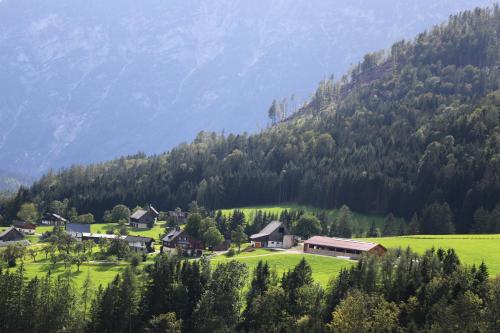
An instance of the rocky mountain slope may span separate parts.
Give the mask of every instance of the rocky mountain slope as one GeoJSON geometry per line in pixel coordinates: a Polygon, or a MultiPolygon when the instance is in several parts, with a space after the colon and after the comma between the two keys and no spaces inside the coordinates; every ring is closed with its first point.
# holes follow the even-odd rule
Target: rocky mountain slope
{"type": "Polygon", "coordinates": [[[301,103],[320,80],[332,74],[341,74],[366,52],[385,47],[396,40],[410,36],[446,19],[450,13],[493,2],[484,0],[340,1],[216,1],[174,1],[90,0],[69,2],[61,0],[1,0],[0,8],[0,168],[35,175],[47,170],[76,163],[89,163],[139,151],[155,153],[172,147],[182,141],[192,139],[199,130],[254,131],[267,126],[266,110],[273,98],[296,95],[289,103],[291,110],[301,103]]]}

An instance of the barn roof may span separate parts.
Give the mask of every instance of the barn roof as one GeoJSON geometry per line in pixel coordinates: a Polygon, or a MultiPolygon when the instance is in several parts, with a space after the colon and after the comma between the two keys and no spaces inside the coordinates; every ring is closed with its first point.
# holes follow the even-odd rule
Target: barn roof
{"type": "Polygon", "coordinates": [[[139,219],[143,217],[147,212],[146,210],[140,209],[139,209],[130,216],[131,219],[139,219]]]}
{"type": "Polygon", "coordinates": [[[149,207],[151,212],[153,212],[157,217],[159,214],[159,213],[151,204],[149,207]]]}
{"type": "Polygon", "coordinates": [[[179,229],[181,228],[176,228],[168,233],[162,240],[163,241],[167,241],[167,242],[171,241],[176,238],[181,234],[182,234],[184,230],[179,229]]]}
{"type": "Polygon", "coordinates": [[[66,219],[59,215],[54,213],[46,213],[44,216],[44,218],[52,218],[59,221],[66,222],[67,222],[67,219],[66,219]]]}
{"type": "Polygon", "coordinates": [[[72,233],[90,233],[91,231],[91,229],[90,224],[69,223],[68,223],[67,223],[66,227],[66,231],[72,233]]]}
{"type": "Polygon", "coordinates": [[[34,224],[22,221],[17,221],[13,223],[13,226],[18,228],[25,229],[36,229],[37,226],[34,224]]]}
{"type": "Polygon", "coordinates": [[[376,243],[366,242],[350,239],[340,238],[336,238],[321,236],[314,236],[303,242],[306,244],[334,247],[348,249],[363,251],[368,251],[380,245],[376,243]]]}
{"type": "Polygon", "coordinates": [[[272,221],[258,233],[250,236],[250,239],[254,239],[266,236],[268,236],[277,229],[282,226],[282,222],[278,221],[272,221]]]}
{"type": "Polygon", "coordinates": [[[23,239],[24,237],[24,235],[19,231],[13,227],[12,226],[8,228],[4,231],[5,232],[0,233],[0,240],[4,238],[7,235],[12,232],[16,233],[22,237],[23,239]]]}

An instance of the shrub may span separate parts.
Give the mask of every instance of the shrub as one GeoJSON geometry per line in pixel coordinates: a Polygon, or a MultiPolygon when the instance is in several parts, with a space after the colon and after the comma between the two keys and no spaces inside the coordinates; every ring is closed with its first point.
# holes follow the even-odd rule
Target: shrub
{"type": "Polygon", "coordinates": [[[226,256],[228,257],[232,257],[236,255],[236,250],[232,247],[227,251],[226,256]]]}

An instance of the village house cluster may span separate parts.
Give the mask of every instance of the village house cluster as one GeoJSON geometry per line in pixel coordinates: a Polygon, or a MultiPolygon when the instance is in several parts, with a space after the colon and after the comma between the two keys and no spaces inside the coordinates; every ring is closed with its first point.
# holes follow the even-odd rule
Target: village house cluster
{"type": "MultiPolygon", "coordinates": [[[[251,248],[282,249],[295,249],[310,254],[340,257],[351,259],[358,259],[363,253],[383,254],[388,250],[380,244],[349,239],[319,236],[313,236],[303,242],[303,248],[297,248],[299,238],[291,233],[287,223],[279,221],[272,221],[257,233],[249,236],[251,248]]],[[[78,241],[92,241],[97,244],[103,240],[123,239],[127,243],[132,251],[140,253],[149,253],[154,252],[155,238],[138,235],[120,235],[114,234],[92,233],[90,224],[72,223],[58,214],[47,213],[39,220],[39,225],[63,227],[66,232],[78,241]]],[[[201,256],[205,247],[202,241],[190,235],[181,226],[187,222],[188,213],[177,210],[167,212],[168,218],[174,222],[175,227],[160,240],[160,252],[168,252],[188,256],[201,256]]],[[[24,235],[34,235],[38,225],[20,221],[15,221],[12,226],[0,234],[0,246],[5,246],[13,242],[27,242],[24,235]]],[[[152,228],[161,214],[151,205],[147,205],[147,209],[138,209],[130,217],[129,226],[136,229],[145,229],[152,228]]],[[[230,246],[230,241],[226,241],[211,250],[226,251],[230,246]]]]}

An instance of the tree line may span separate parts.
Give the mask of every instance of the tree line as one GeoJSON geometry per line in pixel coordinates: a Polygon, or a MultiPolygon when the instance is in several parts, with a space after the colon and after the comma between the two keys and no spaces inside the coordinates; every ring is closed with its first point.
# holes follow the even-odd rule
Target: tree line
{"type": "Polygon", "coordinates": [[[7,332],[168,332],[404,332],[498,332],[500,328],[500,278],[491,279],[485,264],[469,267],[463,266],[453,250],[431,249],[422,255],[399,249],[380,257],[373,255],[362,257],[357,264],[343,270],[324,288],[314,281],[311,268],[305,258],[280,276],[266,261],[260,261],[251,273],[244,263],[232,261],[212,267],[208,259],[185,261],[166,255],[159,255],[153,263],[143,268],[131,266],[127,268],[106,286],[96,286],[88,275],[81,288],[75,288],[70,274],[63,273],[57,277],[50,275],[27,279],[22,265],[16,270],[0,270],[0,330],[7,332]]]}
{"type": "Polygon", "coordinates": [[[161,209],[180,207],[185,209],[194,199],[209,209],[289,202],[295,202],[323,208],[338,208],[345,204],[355,211],[365,213],[390,214],[410,220],[416,215],[425,233],[469,232],[473,230],[484,232],[499,232],[500,225],[497,218],[484,219],[484,210],[495,216],[500,202],[500,175],[498,164],[500,125],[498,77],[498,60],[499,8],[495,7],[468,11],[450,18],[449,22],[421,34],[413,40],[397,42],[386,55],[376,54],[368,55],[341,80],[322,82],[310,101],[296,115],[257,134],[223,135],[201,132],[191,144],[183,144],[167,153],[148,157],[141,153],[90,166],[74,166],[58,172],[49,172],[29,188],[21,188],[15,196],[0,203],[0,212],[6,220],[14,218],[22,203],[34,202],[43,210],[54,200],[65,201],[79,211],[101,216],[107,208],[122,203],[130,207],[139,202],[149,202],[161,209]],[[439,214],[446,219],[427,218],[439,214]]]}

